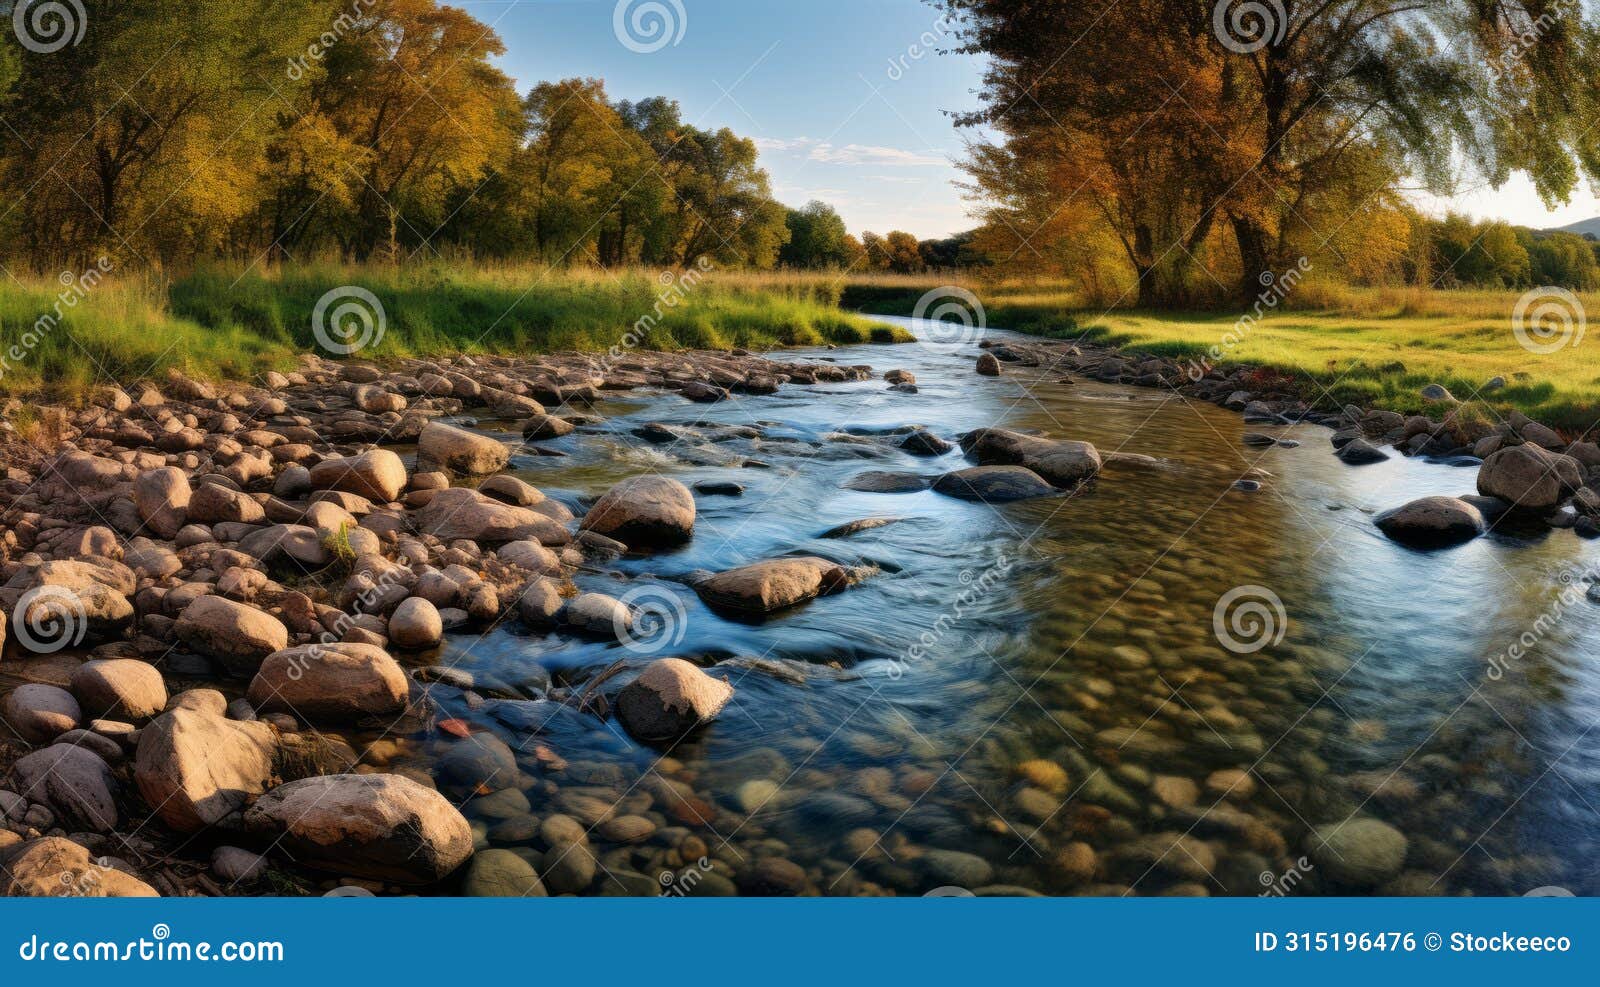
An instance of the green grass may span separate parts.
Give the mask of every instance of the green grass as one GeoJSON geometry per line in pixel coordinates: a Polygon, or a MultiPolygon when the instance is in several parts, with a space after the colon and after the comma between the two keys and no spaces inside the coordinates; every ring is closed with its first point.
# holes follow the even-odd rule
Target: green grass
{"type": "Polygon", "coordinates": [[[155,376],[171,366],[208,378],[246,378],[264,370],[292,368],[298,353],[324,351],[312,329],[317,301],[334,289],[356,285],[376,297],[384,315],[382,337],[353,355],[373,359],[493,352],[523,354],[569,349],[601,352],[613,347],[665,350],[688,348],[727,349],[907,341],[906,332],[838,308],[837,293],[814,281],[750,278],[717,272],[601,271],[548,272],[529,267],[439,264],[404,268],[318,264],[269,269],[206,268],[172,280],[113,271],[102,282],[73,287],[51,278],[0,280],[0,390],[12,394],[80,394],[94,384],[155,376]]]}
{"type": "MultiPolygon", "coordinates": [[[[1044,282],[966,283],[983,302],[988,326],[1038,335],[1120,345],[1180,359],[1202,358],[1231,335],[1237,342],[1224,348],[1219,367],[1250,366],[1291,378],[1296,391],[1323,405],[1350,403],[1402,412],[1440,411],[1418,393],[1428,383],[1441,383],[1460,399],[1471,398],[1499,416],[1517,409],[1535,419],[1572,432],[1588,430],[1600,419],[1600,294],[1579,295],[1579,303],[1598,323],[1582,340],[1547,354],[1524,349],[1512,328],[1520,291],[1432,291],[1421,289],[1354,289],[1308,281],[1252,324],[1241,321],[1239,311],[1174,313],[1086,307],[1066,286],[1044,282]],[[1496,375],[1508,385],[1492,392],[1481,388],[1496,375]]],[[[919,295],[941,281],[900,279],[868,279],[844,288],[844,301],[878,314],[908,314],[919,295]]]]}

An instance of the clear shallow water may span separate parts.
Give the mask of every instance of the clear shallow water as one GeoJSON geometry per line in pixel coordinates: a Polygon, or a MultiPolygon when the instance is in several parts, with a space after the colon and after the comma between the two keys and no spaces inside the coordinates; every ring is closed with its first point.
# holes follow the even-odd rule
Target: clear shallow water
{"type": "MultiPolygon", "coordinates": [[[[651,584],[672,613],[660,651],[644,656],[617,645],[530,634],[516,624],[448,644],[437,662],[507,681],[580,684],[616,661],[675,655],[720,662],[737,695],[718,721],[667,751],[643,746],[595,717],[469,705],[447,687],[435,690],[446,709],[496,733],[516,751],[536,819],[590,796],[655,822],[660,831],[634,845],[606,841],[604,825],[589,833],[602,867],[586,893],[727,889],[727,881],[681,876],[703,848],[714,873],[749,891],[784,883],[751,876],[768,857],[798,864],[806,892],[919,894],[942,886],[1004,886],[1050,893],[1294,893],[1522,894],[1547,885],[1600,894],[1591,866],[1600,806],[1600,677],[1593,670],[1600,606],[1559,603],[1560,571],[1580,572],[1588,548],[1568,531],[1537,539],[1495,535],[1445,553],[1417,554],[1385,540],[1370,515],[1420,495],[1471,493],[1475,471],[1407,459],[1354,469],[1334,460],[1326,428],[1246,426],[1238,415],[1165,392],[1079,382],[1012,366],[997,380],[972,374],[975,346],[926,343],[793,354],[916,374],[920,394],[889,393],[882,380],[802,387],[707,407],[670,395],[631,394],[596,408],[606,421],[547,445],[569,456],[517,459],[520,476],[576,509],[617,480],[643,472],[744,484],[743,497],[699,495],[696,537],[679,551],[619,561],[577,578],[581,588],[619,595],[651,584]],[[951,441],[970,428],[1000,424],[1154,458],[1154,462],[1109,465],[1095,485],[1074,495],[992,506],[933,494],[852,493],[840,484],[865,470],[949,471],[966,465],[958,450],[937,459],[910,455],[871,435],[918,424],[951,441]],[[797,552],[880,566],[883,572],[846,592],[750,625],[717,618],[675,577],[797,552]],[[1357,864],[1307,835],[1314,826],[1377,819],[1406,835],[1405,865],[1376,882],[1337,880],[1357,864]],[[630,433],[644,423],[757,426],[761,438],[654,446],[630,433]],[[1242,603],[1266,601],[1264,629],[1246,608],[1217,632],[1218,601],[1233,590],[1242,603]],[[819,539],[828,528],[870,516],[900,520],[841,539],[819,539]],[[1261,451],[1239,443],[1245,431],[1271,431],[1302,445],[1261,451]],[[1533,643],[1495,679],[1485,670],[1527,631],[1533,643]],[[1266,471],[1260,493],[1230,489],[1253,470],[1266,471]]],[[[538,860],[542,840],[501,825],[491,842],[538,860]]],[[[437,747],[419,737],[409,749],[424,760],[437,747]]],[[[466,805],[487,828],[504,817],[466,805]]]]}

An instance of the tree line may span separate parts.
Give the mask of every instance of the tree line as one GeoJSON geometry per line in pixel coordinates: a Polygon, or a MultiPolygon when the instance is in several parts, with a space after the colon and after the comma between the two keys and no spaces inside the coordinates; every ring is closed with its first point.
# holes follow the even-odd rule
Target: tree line
{"type": "Polygon", "coordinates": [[[775,200],[752,139],[686,121],[675,100],[615,100],[598,78],[538,82],[523,94],[493,62],[505,49],[494,31],[465,11],[430,0],[165,0],[155,3],[85,0],[81,39],[68,46],[30,46],[8,30],[0,43],[0,258],[40,270],[55,270],[111,253],[122,263],[181,268],[214,257],[259,263],[330,255],[354,261],[424,259],[447,253],[563,264],[687,266],[704,258],[719,265],[767,268],[777,265],[918,271],[936,258],[906,234],[850,236],[837,212],[822,202],[791,210],[775,200]]]}

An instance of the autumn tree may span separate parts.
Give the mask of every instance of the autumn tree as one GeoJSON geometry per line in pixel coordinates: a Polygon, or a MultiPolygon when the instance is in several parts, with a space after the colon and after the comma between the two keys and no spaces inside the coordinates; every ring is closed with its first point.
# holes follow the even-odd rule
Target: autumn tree
{"type": "Polygon", "coordinates": [[[230,245],[229,227],[256,207],[266,169],[265,149],[276,133],[279,101],[296,93],[300,84],[286,76],[285,65],[320,32],[333,6],[325,0],[246,0],[225,4],[201,0],[174,0],[145,4],[88,0],[82,41],[45,53],[23,48],[10,31],[3,32],[4,62],[15,66],[0,137],[0,182],[9,190],[6,213],[17,212],[28,252],[37,262],[54,264],[108,251],[131,263],[223,251],[230,245]]]}
{"type": "Polygon", "coordinates": [[[1600,177],[1600,132],[1595,128],[1600,76],[1595,27],[1582,6],[1560,0],[1448,0],[1424,5],[1407,0],[1295,0],[1249,5],[1233,0],[1125,0],[1111,8],[1062,0],[936,0],[953,15],[964,50],[989,55],[981,108],[961,122],[991,125],[1019,155],[1053,155],[1066,183],[1075,178],[1097,196],[1089,205],[1118,227],[1131,255],[1140,255],[1140,228],[1155,232],[1154,253],[1193,252],[1205,224],[1222,224],[1231,235],[1237,295],[1257,294],[1262,274],[1282,268],[1294,241],[1322,234],[1296,206],[1375,172],[1413,175],[1438,192],[1449,192],[1450,164],[1465,160],[1496,184],[1518,171],[1528,173],[1547,202],[1564,201],[1582,174],[1600,177]],[[1136,218],[1152,208],[1180,216],[1176,234],[1136,218]],[[1142,191],[1124,174],[1130,165],[1141,170],[1156,152],[1142,191]]]}

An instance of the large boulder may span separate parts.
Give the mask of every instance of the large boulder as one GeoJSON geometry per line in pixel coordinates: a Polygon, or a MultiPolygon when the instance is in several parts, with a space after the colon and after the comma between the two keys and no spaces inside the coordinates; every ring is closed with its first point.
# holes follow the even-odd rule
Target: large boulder
{"type": "Polygon", "coordinates": [[[157,715],[165,708],[168,696],[162,675],[154,665],[134,659],[100,659],[86,662],[74,670],[71,677],[72,690],[89,719],[107,719],[138,723],[157,715]]]}
{"type": "Polygon", "coordinates": [[[1566,455],[1555,453],[1533,444],[1524,444],[1499,450],[1488,457],[1480,468],[1477,485],[1480,494],[1499,498],[1522,510],[1547,510],[1554,507],[1583,484],[1583,470],[1578,461],[1566,455]]]}
{"type": "Polygon", "coordinates": [[[118,823],[118,812],[115,797],[116,784],[110,766],[99,756],[85,747],[63,742],[31,753],[19,758],[13,768],[18,794],[32,801],[49,805],[60,821],[72,830],[111,832],[118,823]]]}
{"type": "Polygon", "coordinates": [[[418,530],[446,541],[465,539],[483,543],[500,543],[533,537],[545,544],[563,544],[569,540],[566,529],[542,513],[493,500],[470,488],[450,488],[437,491],[425,506],[413,514],[413,519],[418,530]]]}
{"type": "Polygon", "coordinates": [[[353,643],[318,643],[283,649],[266,656],[248,689],[247,700],[260,711],[283,711],[319,722],[349,722],[363,717],[398,713],[406,708],[410,683],[402,669],[386,651],[374,645],[353,643]]]}
{"type": "Polygon", "coordinates": [[[428,423],[422,430],[418,442],[420,458],[429,463],[468,475],[487,475],[504,468],[509,460],[510,450],[503,442],[436,421],[428,423]]]}
{"type": "Polygon", "coordinates": [[[275,617],[254,607],[215,595],[198,597],[186,606],[176,621],[175,631],[180,641],[197,652],[215,658],[232,676],[244,678],[253,675],[266,657],[288,647],[288,629],[275,617]]]}
{"type": "Polygon", "coordinates": [[[153,533],[164,539],[173,539],[186,522],[186,513],[193,493],[186,473],[175,467],[163,467],[145,472],[136,479],[134,486],[134,502],[140,518],[153,533]]]}
{"type": "Polygon", "coordinates": [[[382,503],[394,502],[403,490],[407,480],[406,470],[400,457],[390,450],[373,449],[355,456],[324,461],[311,468],[310,482],[313,489],[344,491],[382,503]]]}
{"type": "Polygon", "coordinates": [[[581,528],[617,539],[629,545],[661,545],[681,543],[692,536],[696,510],[692,494],[683,484],[670,478],[658,476],[642,476],[625,480],[615,485],[595,503],[582,520],[581,528]]]}
{"type": "Polygon", "coordinates": [[[981,465],[1001,465],[1024,466],[1057,487],[1071,488],[1097,475],[1102,466],[1102,460],[1096,448],[1090,443],[1077,441],[1057,441],[999,428],[982,428],[969,433],[961,438],[961,447],[968,456],[981,465]]]}
{"type": "Polygon", "coordinates": [[[189,834],[229,819],[255,797],[264,794],[274,782],[277,757],[277,734],[273,727],[261,721],[244,722],[226,719],[219,711],[194,705],[174,708],[142,729],[135,756],[135,781],[146,804],[170,829],[189,834]]]}
{"type": "Polygon", "coordinates": [[[26,649],[49,653],[90,641],[119,637],[132,621],[136,612],[128,597],[136,591],[138,578],[133,571],[119,562],[99,557],[52,561],[18,570],[0,591],[0,607],[9,612],[12,636],[26,649]]]}
{"type": "Polygon", "coordinates": [[[1459,544],[1482,535],[1487,529],[1486,519],[1477,507],[1461,499],[1441,496],[1431,496],[1412,501],[1402,506],[1379,514],[1375,520],[1377,527],[1387,536],[1397,542],[1417,548],[1438,548],[1459,544]]]}
{"type": "Polygon", "coordinates": [[[693,587],[708,606],[728,611],[756,615],[774,612],[847,587],[851,581],[848,571],[837,563],[818,557],[797,557],[768,560],[714,574],[697,581],[693,587]]]}
{"type": "Polygon", "coordinates": [[[691,663],[677,658],[664,658],[654,662],[636,679],[622,690],[617,701],[618,716],[626,729],[636,738],[647,741],[669,740],[681,736],[696,726],[714,719],[733,695],[734,689],[726,681],[712,677],[691,663]]]}
{"type": "Polygon", "coordinates": [[[339,774],[294,781],[275,789],[258,799],[244,815],[248,829],[271,837],[300,864],[338,874],[408,885],[428,885],[450,874],[472,856],[474,843],[470,826],[458,810],[440,793],[397,774],[339,774]]]}
{"type": "Polygon", "coordinates": [[[931,488],[936,492],[961,499],[997,503],[1058,494],[1059,490],[1030,469],[1020,466],[979,466],[944,474],[935,480],[931,488]]]}
{"type": "Polygon", "coordinates": [[[20,844],[0,853],[0,895],[11,897],[159,897],[154,889],[139,879],[93,859],[85,847],[64,838],[47,837],[20,844]]]}

